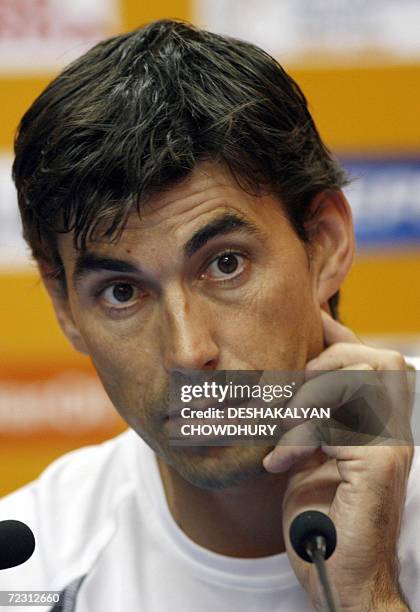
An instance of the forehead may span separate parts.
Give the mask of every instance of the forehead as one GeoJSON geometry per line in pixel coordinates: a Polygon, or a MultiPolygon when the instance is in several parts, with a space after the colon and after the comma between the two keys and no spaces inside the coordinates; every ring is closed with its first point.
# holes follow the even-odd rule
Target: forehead
{"type": "MultiPolygon", "coordinates": [[[[132,212],[118,240],[112,243],[100,237],[101,227],[98,227],[97,238],[88,245],[89,249],[101,252],[113,253],[135,248],[146,251],[152,249],[173,246],[183,243],[199,228],[221,214],[233,214],[252,223],[263,231],[264,227],[272,228],[274,223],[282,225],[289,225],[281,202],[273,196],[259,196],[251,194],[243,189],[227,167],[209,162],[203,162],[181,183],[149,199],[140,210],[140,214],[136,211],[132,212]]],[[[79,252],[74,248],[72,232],[58,236],[60,252],[64,260],[75,259],[79,252]]]]}

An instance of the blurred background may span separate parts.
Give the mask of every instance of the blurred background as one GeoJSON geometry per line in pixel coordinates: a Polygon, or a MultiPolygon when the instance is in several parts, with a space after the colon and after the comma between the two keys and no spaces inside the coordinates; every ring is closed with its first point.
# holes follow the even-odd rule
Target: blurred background
{"type": "Polygon", "coordinates": [[[35,478],[48,463],[67,450],[109,438],[125,428],[99,385],[88,359],[76,354],[61,334],[35,268],[22,241],[15,194],[10,175],[14,131],[23,113],[58,71],[100,39],[162,17],[182,18],[215,31],[254,41],[275,56],[301,85],[324,140],[356,179],[346,191],[354,212],[358,247],[355,264],[342,292],[341,318],[363,338],[376,345],[394,347],[409,355],[420,355],[420,43],[418,32],[420,9],[419,0],[152,0],[0,0],[0,480],[0,496],[35,478]]]}

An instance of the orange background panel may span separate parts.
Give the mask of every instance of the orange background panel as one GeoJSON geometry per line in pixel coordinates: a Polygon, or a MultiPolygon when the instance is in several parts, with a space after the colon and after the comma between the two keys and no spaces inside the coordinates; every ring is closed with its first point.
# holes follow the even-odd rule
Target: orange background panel
{"type": "Polygon", "coordinates": [[[17,368],[22,368],[22,378],[31,378],[42,376],[45,371],[50,375],[65,368],[92,370],[89,359],[75,351],[61,331],[57,322],[47,293],[42,284],[37,272],[27,272],[0,274],[0,289],[1,301],[0,306],[1,328],[0,359],[0,374],[3,378],[6,372],[14,377],[17,368]]]}
{"type": "Polygon", "coordinates": [[[0,147],[8,151],[12,146],[16,129],[21,118],[37,96],[41,93],[52,79],[54,75],[45,76],[33,76],[29,77],[19,76],[4,76],[0,75],[0,105],[1,111],[0,134],[0,147]]]}
{"type": "Polygon", "coordinates": [[[352,327],[358,333],[364,335],[379,334],[420,335],[420,249],[406,252],[368,253],[359,256],[343,286],[341,307],[340,311],[344,322],[352,327]]]}
{"type": "Polygon", "coordinates": [[[302,88],[310,103],[310,107],[323,138],[330,147],[340,152],[361,154],[378,153],[404,154],[420,152],[420,122],[418,118],[420,105],[420,65],[396,66],[316,69],[308,70],[291,70],[292,75],[302,88]]]}
{"type": "Polygon", "coordinates": [[[137,0],[121,0],[120,7],[122,22],[126,30],[133,29],[143,24],[156,19],[169,18],[183,19],[190,20],[192,12],[191,5],[193,0],[143,0],[140,2],[137,0]]]}

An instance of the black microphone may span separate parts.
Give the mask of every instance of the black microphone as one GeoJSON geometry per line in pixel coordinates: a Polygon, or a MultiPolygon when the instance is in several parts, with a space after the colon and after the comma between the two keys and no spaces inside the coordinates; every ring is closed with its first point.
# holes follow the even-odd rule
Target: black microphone
{"type": "Polygon", "coordinates": [[[0,522],[0,570],[14,567],[23,563],[29,559],[33,553],[35,548],[35,539],[32,530],[23,522],[15,520],[5,520],[0,522]]]}
{"type": "Polygon", "coordinates": [[[299,557],[308,562],[315,564],[327,607],[328,612],[336,612],[336,608],[328,579],[325,565],[325,561],[332,555],[336,547],[337,538],[336,531],[333,521],[325,514],[321,512],[313,510],[309,510],[301,513],[295,517],[290,526],[289,535],[292,546],[299,557]]]}

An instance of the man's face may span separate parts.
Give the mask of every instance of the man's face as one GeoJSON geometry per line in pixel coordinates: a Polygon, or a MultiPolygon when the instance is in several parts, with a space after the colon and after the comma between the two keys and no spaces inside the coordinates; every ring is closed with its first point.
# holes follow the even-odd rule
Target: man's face
{"type": "Polygon", "coordinates": [[[185,478],[197,486],[220,487],[236,483],[263,470],[261,462],[268,450],[268,446],[204,447],[189,448],[171,445],[168,440],[167,392],[171,372],[189,369],[228,370],[297,370],[322,350],[316,270],[310,263],[307,250],[294,231],[279,201],[272,196],[258,197],[246,194],[226,168],[207,163],[199,165],[186,181],[150,201],[141,214],[133,213],[119,241],[113,244],[100,240],[89,243],[87,252],[81,253],[73,248],[71,235],[61,236],[59,246],[67,278],[69,315],[113,403],[124,419],[159,455],[185,478]]]}

